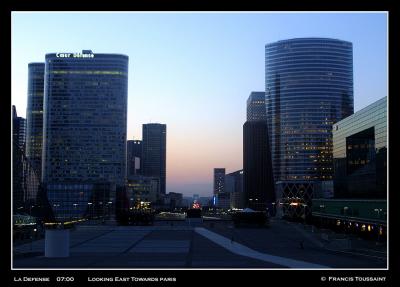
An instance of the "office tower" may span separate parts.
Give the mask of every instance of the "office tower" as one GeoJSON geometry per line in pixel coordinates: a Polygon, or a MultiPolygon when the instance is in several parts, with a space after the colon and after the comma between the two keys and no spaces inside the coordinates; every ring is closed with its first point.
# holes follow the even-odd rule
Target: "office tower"
{"type": "Polygon", "coordinates": [[[233,176],[230,174],[226,174],[225,177],[225,192],[231,193],[234,192],[235,184],[235,180],[234,176],[233,176]]]}
{"type": "Polygon", "coordinates": [[[268,129],[266,121],[247,121],[243,127],[243,175],[245,199],[245,206],[255,210],[265,211],[269,205],[275,201],[275,195],[270,151],[268,137],[268,129]]]}
{"type": "Polygon", "coordinates": [[[266,120],[266,111],[265,96],[265,92],[251,92],[251,93],[247,101],[247,121],[266,120]]]}
{"type": "Polygon", "coordinates": [[[332,139],[332,124],[354,113],[353,112],[353,68],[352,43],[335,39],[321,38],[299,38],[274,42],[265,46],[265,75],[267,111],[274,176],[280,196],[288,198],[303,197],[308,202],[312,196],[313,182],[320,181],[332,180],[333,172],[332,152],[333,148],[332,139]]]}
{"type": "Polygon", "coordinates": [[[118,189],[125,185],[126,171],[127,94],[128,78],[128,56],[117,54],[96,54],[89,50],[83,50],[82,53],[58,53],[46,54],[45,71],[43,165],[42,177],[48,198],[56,218],[62,220],[74,218],[99,216],[110,210],[115,203],[115,194],[118,189]]]}
{"type": "Polygon", "coordinates": [[[275,192],[273,179],[272,166],[269,142],[266,109],[265,92],[252,92],[247,101],[247,120],[243,127],[243,173],[244,205],[256,210],[266,210],[269,204],[275,201],[275,192]]]}
{"type": "Polygon", "coordinates": [[[40,179],[37,174],[30,162],[26,157],[22,149],[18,147],[17,143],[13,143],[13,186],[12,190],[13,214],[22,213],[27,213],[31,214],[36,211],[35,206],[38,192],[39,188],[40,179]]]}
{"type": "Polygon", "coordinates": [[[140,140],[128,140],[127,143],[127,175],[128,177],[136,175],[140,175],[142,170],[142,141],[140,140]]]}
{"type": "Polygon", "coordinates": [[[28,66],[28,96],[26,114],[26,156],[36,171],[40,179],[41,176],[42,162],[43,129],[43,111],[44,89],[44,81],[45,63],[30,63],[28,66]]]}
{"type": "Polygon", "coordinates": [[[25,150],[25,143],[26,125],[26,121],[23,117],[18,117],[16,109],[16,108],[13,104],[12,108],[13,118],[12,125],[13,123],[13,143],[16,143],[19,148],[23,151],[25,150]]]}
{"type": "Polygon", "coordinates": [[[213,194],[216,195],[225,191],[225,168],[214,168],[214,175],[213,190],[213,194]]]}
{"type": "Polygon", "coordinates": [[[27,158],[25,154],[25,119],[17,116],[16,106],[12,106],[13,142],[13,185],[13,213],[27,213],[31,214],[32,210],[32,206],[34,207],[39,186],[39,178],[31,163],[27,158]]]}
{"type": "Polygon", "coordinates": [[[217,194],[217,207],[221,209],[227,210],[230,209],[231,193],[227,192],[221,192],[217,194]]]}
{"type": "Polygon", "coordinates": [[[225,176],[226,186],[226,191],[230,193],[230,208],[243,209],[244,207],[244,203],[245,197],[244,199],[243,184],[243,170],[240,170],[230,173],[225,176]]]}
{"type": "Polygon", "coordinates": [[[143,124],[142,131],[143,159],[142,166],[143,170],[142,172],[144,176],[158,177],[160,181],[160,193],[165,195],[166,189],[166,125],[157,123],[150,123],[148,124],[143,124]]]}
{"type": "Polygon", "coordinates": [[[135,208],[143,208],[150,205],[151,203],[155,203],[159,198],[159,181],[158,177],[148,177],[140,175],[133,175],[128,177],[127,184],[127,193],[129,201],[129,206],[135,208]]]}
{"type": "Polygon", "coordinates": [[[169,210],[174,210],[175,208],[179,208],[183,206],[183,194],[181,193],[169,192],[165,197],[165,205],[168,206],[169,210]]]}
{"type": "Polygon", "coordinates": [[[12,156],[13,160],[13,214],[21,212],[24,207],[24,194],[23,175],[24,177],[23,168],[23,161],[24,155],[23,150],[19,144],[20,130],[20,122],[18,118],[15,106],[13,104],[12,109],[12,114],[13,136],[12,148],[13,154],[12,156]]]}
{"type": "Polygon", "coordinates": [[[387,199],[387,97],[384,97],[350,116],[338,122],[333,125],[333,150],[334,172],[334,198],[340,198],[375,199],[387,199]]]}

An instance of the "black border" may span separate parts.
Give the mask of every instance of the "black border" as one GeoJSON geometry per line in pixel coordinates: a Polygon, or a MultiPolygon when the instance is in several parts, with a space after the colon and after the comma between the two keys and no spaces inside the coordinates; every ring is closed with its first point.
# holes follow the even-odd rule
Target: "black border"
{"type": "MultiPolygon", "coordinates": [[[[29,285],[41,286],[104,285],[100,283],[87,282],[87,276],[97,276],[176,277],[176,282],[164,283],[160,286],[186,285],[195,283],[217,285],[221,280],[223,285],[238,284],[264,285],[269,284],[298,284],[312,286],[341,286],[345,285],[376,286],[394,286],[398,280],[396,271],[400,271],[400,257],[396,237],[399,217],[396,211],[399,193],[396,187],[397,163],[395,159],[397,143],[396,133],[390,133],[391,130],[397,131],[398,121],[396,111],[396,100],[399,96],[396,83],[397,77],[395,71],[399,65],[399,46],[397,40],[399,32],[398,10],[395,9],[395,1],[385,0],[360,0],[328,2],[323,0],[306,0],[242,1],[223,2],[216,0],[188,0],[184,1],[170,0],[142,0],[138,1],[130,0],[119,3],[83,1],[13,1],[9,0],[3,8],[0,15],[2,40],[0,46],[3,65],[3,85],[9,87],[9,94],[3,90],[2,99],[1,127],[3,131],[11,129],[11,11],[18,11],[195,11],[389,11],[389,94],[389,146],[394,148],[389,150],[389,188],[392,187],[389,203],[389,223],[391,227],[389,231],[389,270],[247,270],[68,270],[11,270],[10,263],[10,233],[4,234],[6,240],[2,242],[2,272],[7,273],[7,277],[1,277],[6,285],[12,286],[29,285]],[[359,284],[355,282],[334,283],[320,279],[328,276],[386,276],[386,282],[366,282],[359,284]],[[33,276],[52,277],[49,284],[27,282],[19,283],[13,281],[14,276],[33,276]],[[75,276],[75,282],[57,284],[55,280],[56,276],[75,276]],[[8,66],[6,64],[6,55],[10,55],[8,66]]],[[[2,215],[3,228],[9,230],[10,214],[11,164],[11,143],[8,139],[1,141],[3,154],[3,170],[1,211],[2,215]]],[[[107,286],[157,285],[157,284],[133,282],[125,284],[121,283],[108,283],[107,286]]]]}

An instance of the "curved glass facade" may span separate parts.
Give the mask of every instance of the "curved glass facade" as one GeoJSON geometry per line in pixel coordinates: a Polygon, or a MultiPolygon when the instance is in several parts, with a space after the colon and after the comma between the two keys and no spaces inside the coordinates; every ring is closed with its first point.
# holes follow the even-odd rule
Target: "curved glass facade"
{"type": "Polygon", "coordinates": [[[352,114],[354,109],[353,102],[353,66],[352,43],[335,39],[319,38],[298,38],[274,42],[265,46],[266,90],[267,114],[270,136],[274,175],[275,181],[308,181],[331,180],[333,173],[332,153],[333,149],[332,138],[332,124],[352,114]]]}
{"type": "Polygon", "coordinates": [[[83,51],[82,54],[59,53],[46,55],[45,73],[44,121],[43,162],[42,179],[46,186],[49,201],[57,218],[74,218],[86,215],[95,216],[100,211],[105,210],[104,204],[113,201],[116,186],[124,186],[126,175],[126,148],[127,112],[128,56],[116,54],[94,54],[90,51],[83,51]]]}
{"type": "Polygon", "coordinates": [[[45,63],[30,63],[28,66],[28,97],[26,115],[26,156],[40,178],[41,173],[42,157],[43,125],[43,108],[44,86],[44,77],[45,63]]]}

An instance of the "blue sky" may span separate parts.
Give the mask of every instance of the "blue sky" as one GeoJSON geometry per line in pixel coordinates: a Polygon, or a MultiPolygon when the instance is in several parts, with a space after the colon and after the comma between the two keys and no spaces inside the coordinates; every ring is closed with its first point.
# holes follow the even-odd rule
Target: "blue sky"
{"type": "Polygon", "coordinates": [[[251,91],[264,91],[264,44],[280,40],[299,37],[329,37],[353,42],[354,72],[354,102],[356,111],[387,95],[387,14],[383,13],[85,13],[45,13],[19,12],[12,14],[12,104],[16,105],[19,116],[25,117],[27,97],[27,65],[31,62],[43,62],[45,53],[62,52],[79,52],[84,49],[90,49],[95,53],[120,53],[129,55],[128,121],[128,139],[141,139],[141,124],[151,122],[167,123],[167,192],[182,192],[186,195],[212,195],[212,172],[214,167],[224,167],[231,172],[242,168],[242,126],[245,120],[246,100],[251,91]]]}

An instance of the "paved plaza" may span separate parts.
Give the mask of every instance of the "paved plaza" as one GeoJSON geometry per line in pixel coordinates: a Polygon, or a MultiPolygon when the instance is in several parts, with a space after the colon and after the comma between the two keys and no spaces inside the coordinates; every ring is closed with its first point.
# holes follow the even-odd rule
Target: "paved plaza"
{"type": "Polygon", "coordinates": [[[323,246],[315,235],[295,224],[282,221],[272,222],[270,228],[234,228],[230,222],[205,222],[200,226],[195,227],[186,225],[184,221],[170,224],[148,226],[79,225],[70,234],[70,256],[66,258],[44,258],[44,239],[14,247],[13,267],[33,269],[38,268],[69,268],[88,269],[104,268],[108,269],[117,268],[137,269],[144,268],[285,268],[386,268],[386,258],[383,251],[370,252],[366,254],[335,250],[323,246]]]}

